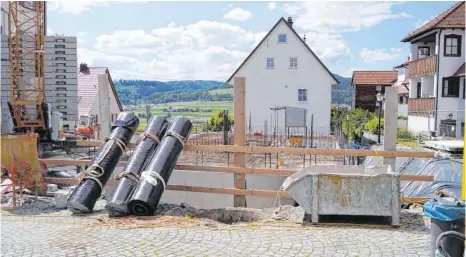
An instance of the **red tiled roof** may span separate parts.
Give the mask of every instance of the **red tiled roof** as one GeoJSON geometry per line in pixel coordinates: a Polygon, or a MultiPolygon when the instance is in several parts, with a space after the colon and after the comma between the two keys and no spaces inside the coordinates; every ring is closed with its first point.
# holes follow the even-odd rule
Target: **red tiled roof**
{"type": "Polygon", "coordinates": [[[409,84],[409,77],[404,78],[406,79],[401,83],[401,85],[405,85],[409,84]]]}
{"type": "Polygon", "coordinates": [[[463,1],[457,3],[427,23],[405,37],[401,42],[408,42],[419,35],[437,28],[465,28],[465,5],[463,1]]]}
{"type": "Polygon", "coordinates": [[[398,88],[398,94],[409,93],[409,91],[407,87],[408,86],[403,85],[405,84],[401,84],[397,86],[398,88]]]}
{"type": "Polygon", "coordinates": [[[463,65],[455,72],[453,76],[456,77],[466,76],[465,75],[465,63],[463,63],[463,65]]]}
{"type": "Polygon", "coordinates": [[[356,85],[390,85],[390,86],[395,82],[397,81],[398,72],[396,71],[354,71],[353,74],[352,83],[356,85]]]}
{"type": "Polygon", "coordinates": [[[89,67],[87,72],[84,73],[80,72],[78,74],[78,111],[79,115],[88,115],[91,109],[96,96],[98,92],[98,75],[103,74],[107,74],[110,81],[111,87],[121,111],[122,111],[122,107],[110,76],[108,69],[104,67],[89,67]]]}

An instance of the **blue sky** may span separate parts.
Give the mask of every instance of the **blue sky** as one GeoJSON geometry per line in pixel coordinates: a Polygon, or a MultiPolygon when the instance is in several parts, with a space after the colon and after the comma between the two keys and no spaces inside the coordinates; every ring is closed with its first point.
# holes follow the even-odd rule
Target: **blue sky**
{"type": "Polygon", "coordinates": [[[295,30],[301,35],[306,34],[307,41],[311,48],[321,59],[331,71],[343,76],[350,76],[353,69],[386,70],[405,61],[409,53],[409,44],[399,42],[403,37],[427,21],[433,18],[454,4],[454,2],[198,2],[105,2],[65,1],[61,2],[48,2],[48,34],[55,33],[78,37],[78,62],[86,62],[91,66],[108,66],[114,78],[174,80],[185,79],[203,79],[226,80],[280,17],[293,17],[295,30]]]}

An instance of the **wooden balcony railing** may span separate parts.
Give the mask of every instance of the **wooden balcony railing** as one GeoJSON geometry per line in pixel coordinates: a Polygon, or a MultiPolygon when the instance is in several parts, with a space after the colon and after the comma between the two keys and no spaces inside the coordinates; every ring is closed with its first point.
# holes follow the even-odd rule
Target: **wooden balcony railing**
{"type": "Polygon", "coordinates": [[[435,105],[435,98],[409,98],[408,103],[408,111],[409,115],[424,116],[426,116],[430,114],[434,111],[435,105]]]}
{"type": "Polygon", "coordinates": [[[436,71],[436,62],[437,58],[436,54],[431,56],[427,57],[410,62],[409,61],[408,73],[409,77],[420,77],[424,76],[433,75],[436,71]]]}

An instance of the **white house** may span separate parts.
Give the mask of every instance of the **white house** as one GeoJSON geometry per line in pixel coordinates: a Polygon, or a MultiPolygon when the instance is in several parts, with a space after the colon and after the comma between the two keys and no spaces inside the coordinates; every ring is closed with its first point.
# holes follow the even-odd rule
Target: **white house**
{"type": "Polygon", "coordinates": [[[118,96],[108,69],[104,67],[88,67],[84,64],[81,64],[79,73],[78,74],[78,112],[79,116],[84,115],[93,115],[97,120],[98,125],[99,124],[101,129],[100,134],[100,139],[104,138],[110,134],[110,130],[113,123],[116,119],[118,115],[123,109],[118,96]]]}
{"type": "Polygon", "coordinates": [[[269,126],[277,126],[280,132],[285,130],[285,111],[278,111],[276,117],[271,108],[278,107],[298,107],[307,109],[306,124],[311,125],[311,115],[314,114],[314,131],[328,133],[330,128],[331,89],[338,81],[298,34],[292,27],[293,23],[290,16],[287,21],[282,17],[278,21],[226,82],[233,85],[235,77],[245,77],[246,83],[246,107],[247,127],[256,130],[263,128],[266,121],[269,126]]]}
{"type": "Polygon", "coordinates": [[[464,104],[465,89],[464,82],[465,44],[465,2],[459,2],[404,38],[402,41],[411,43],[410,60],[407,64],[407,76],[409,88],[408,111],[408,129],[416,133],[434,131],[438,134],[452,137],[461,138],[464,124],[464,104]]]}

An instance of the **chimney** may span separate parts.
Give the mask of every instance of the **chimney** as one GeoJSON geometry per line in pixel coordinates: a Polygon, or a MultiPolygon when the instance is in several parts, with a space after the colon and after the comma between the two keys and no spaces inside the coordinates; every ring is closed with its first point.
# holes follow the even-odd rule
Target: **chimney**
{"type": "Polygon", "coordinates": [[[304,33],[303,41],[306,42],[306,35],[304,33]]]}
{"type": "Polygon", "coordinates": [[[86,63],[80,63],[80,72],[83,73],[88,73],[89,71],[88,67],[86,63]]]}
{"type": "Polygon", "coordinates": [[[293,21],[292,22],[292,17],[288,17],[287,22],[288,23],[290,27],[292,27],[293,21]]]}

